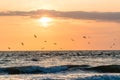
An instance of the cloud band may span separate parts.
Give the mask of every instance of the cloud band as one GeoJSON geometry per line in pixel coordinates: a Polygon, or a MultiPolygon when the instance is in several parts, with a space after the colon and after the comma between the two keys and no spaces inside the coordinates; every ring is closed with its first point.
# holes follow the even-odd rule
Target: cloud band
{"type": "Polygon", "coordinates": [[[37,10],[35,11],[27,11],[29,12],[25,11],[14,11],[0,12],[0,16],[29,16],[33,18],[35,18],[42,17],[40,16],[47,14],[45,15],[50,15],[56,17],[66,18],[79,19],[90,20],[94,20],[109,21],[120,22],[120,12],[92,12],[78,11],[68,11],[64,12],[62,11],[48,10],[37,10]]]}

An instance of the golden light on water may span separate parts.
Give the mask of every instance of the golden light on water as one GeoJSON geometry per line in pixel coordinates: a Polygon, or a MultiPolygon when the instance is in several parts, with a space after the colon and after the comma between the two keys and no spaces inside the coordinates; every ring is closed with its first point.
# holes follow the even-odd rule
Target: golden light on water
{"type": "Polygon", "coordinates": [[[39,21],[42,27],[48,27],[53,21],[53,19],[48,17],[43,17],[39,19],[39,21]]]}

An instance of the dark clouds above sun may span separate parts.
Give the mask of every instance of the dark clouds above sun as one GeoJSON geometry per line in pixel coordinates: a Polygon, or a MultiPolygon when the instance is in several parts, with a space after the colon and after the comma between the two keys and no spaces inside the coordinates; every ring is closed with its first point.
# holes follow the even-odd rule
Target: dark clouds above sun
{"type": "Polygon", "coordinates": [[[64,18],[78,19],[89,20],[103,21],[107,21],[120,22],[120,12],[92,12],[78,11],[63,11],[49,10],[34,10],[32,11],[14,11],[0,12],[0,16],[30,16],[32,18],[39,18],[44,15],[47,15],[55,17],[64,18]]]}

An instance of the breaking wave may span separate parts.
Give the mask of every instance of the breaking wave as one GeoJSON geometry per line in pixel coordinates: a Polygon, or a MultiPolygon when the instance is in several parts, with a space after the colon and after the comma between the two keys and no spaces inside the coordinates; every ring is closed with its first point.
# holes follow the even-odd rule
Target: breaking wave
{"type": "Polygon", "coordinates": [[[76,80],[120,80],[120,76],[107,75],[103,75],[101,76],[94,76],[82,78],[73,79],[76,80]]]}
{"type": "Polygon", "coordinates": [[[120,65],[113,65],[99,66],[92,67],[89,65],[60,65],[62,66],[57,66],[47,67],[33,66],[27,66],[13,67],[0,68],[0,74],[39,74],[54,73],[58,73],[64,71],[71,71],[78,70],[89,71],[93,71],[101,73],[120,73],[120,65]]]}

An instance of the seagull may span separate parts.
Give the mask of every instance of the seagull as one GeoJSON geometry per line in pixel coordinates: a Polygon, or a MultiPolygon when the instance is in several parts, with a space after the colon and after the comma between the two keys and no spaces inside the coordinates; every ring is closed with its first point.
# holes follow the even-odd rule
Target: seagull
{"type": "Polygon", "coordinates": [[[40,48],[43,49],[45,49],[45,47],[40,48]]]}
{"type": "Polygon", "coordinates": [[[115,43],[113,43],[113,46],[115,46],[115,43]]]}
{"type": "Polygon", "coordinates": [[[21,45],[24,46],[24,44],[25,43],[21,42],[21,45]]]}
{"type": "Polygon", "coordinates": [[[71,41],[75,41],[72,37],[71,40],[71,41]]]}
{"type": "Polygon", "coordinates": [[[57,45],[57,43],[52,43],[55,45],[57,45]]]}
{"type": "Polygon", "coordinates": [[[9,50],[12,48],[8,47],[9,50]]]}
{"type": "Polygon", "coordinates": [[[37,38],[37,37],[34,33],[34,37],[37,38]]]}
{"type": "Polygon", "coordinates": [[[46,43],[48,41],[43,41],[46,43]]]}
{"type": "Polygon", "coordinates": [[[89,41],[88,44],[91,44],[89,41]]]}
{"type": "Polygon", "coordinates": [[[59,48],[62,50],[64,48],[59,48]]]}
{"type": "Polygon", "coordinates": [[[88,37],[84,36],[82,37],[85,39],[88,37]]]}
{"type": "Polygon", "coordinates": [[[113,48],[111,45],[110,48],[113,48]]]}

